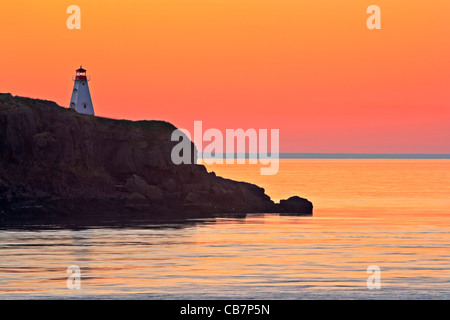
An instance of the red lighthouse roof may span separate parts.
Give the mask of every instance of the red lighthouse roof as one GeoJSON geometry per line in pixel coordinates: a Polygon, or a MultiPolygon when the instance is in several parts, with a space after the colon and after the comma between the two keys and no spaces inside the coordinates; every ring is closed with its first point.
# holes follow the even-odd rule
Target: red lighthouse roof
{"type": "Polygon", "coordinates": [[[83,66],[80,66],[80,68],[76,70],[76,72],[80,73],[84,73],[87,71],[81,67],[83,66]]]}

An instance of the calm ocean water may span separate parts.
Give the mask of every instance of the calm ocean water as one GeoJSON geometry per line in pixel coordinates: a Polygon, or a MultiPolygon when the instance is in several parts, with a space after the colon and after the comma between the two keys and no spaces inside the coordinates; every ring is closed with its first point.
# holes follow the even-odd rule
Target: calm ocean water
{"type": "Polygon", "coordinates": [[[276,200],[296,194],[309,198],[315,205],[314,217],[281,216],[274,214],[256,214],[241,218],[221,218],[170,224],[147,225],[138,227],[112,228],[91,227],[79,230],[63,229],[51,226],[36,230],[0,230],[0,299],[12,298],[155,299],[220,299],[409,299],[450,298],[450,160],[330,160],[281,160],[279,175],[260,177],[258,167],[248,165],[208,166],[218,174],[238,180],[248,180],[265,187],[268,194],[276,200]],[[66,286],[67,275],[66,270],[69,265],[78,265],[81,269],[81,290],[69,290],[66,286]],[[371,265],[378,265],[381,271],[381,290],[369,290],[366,285],[367,269],[371,265]]]}

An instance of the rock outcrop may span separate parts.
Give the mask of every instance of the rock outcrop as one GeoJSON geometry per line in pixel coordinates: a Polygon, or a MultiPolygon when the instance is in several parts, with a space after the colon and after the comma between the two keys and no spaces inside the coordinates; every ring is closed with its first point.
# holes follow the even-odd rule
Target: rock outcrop
{"type": "MultiPolygon", "coordinates": [[[[171,135],[175,127],[165,121],[138,121],[116,120],[79,114],[72,110],[60,107],[55,102],[12,96],[8,94],[0,94],[0,217],[17,217],[25,215],[42,216],[75,216],[81,219],[86,216],[99,215],[121,215],[136,214],[140,217],[180,217],[207,216],[218,213],[289,212],[312,214],[312,206],[308,205],[309,201],[296,199],[277,206],[265,193],[264,189],[252,184],[217,177],[213,172],[208,172],[203,165],[174,165],[171,160],[171,151],[176,142],[171,141],[171,135]]],[[[195,161],[196,149],[192,143],[192,160],[195,161]]]]}
{"type": "Polygon", "coordinates": [[[293,196],[286,200],[281,200],[279,206],[281,210],[280,211],[281,214],[300,214],[313,211],[313,205],[309,200],[302,198],[298,196],[293,196]]]}

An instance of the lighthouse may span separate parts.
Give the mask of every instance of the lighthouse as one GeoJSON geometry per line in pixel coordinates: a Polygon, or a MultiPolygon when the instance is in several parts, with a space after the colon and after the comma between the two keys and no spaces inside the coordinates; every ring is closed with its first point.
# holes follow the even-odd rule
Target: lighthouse
{"type": "Polygon", "coordinates": [[[94,115],[94,110],[92,102],[88,85],[90,78],[86,74],[86,70],[81,67],[76,70],[76,75],[71,79],[74,81],[74,85],[70,103],[70,108],[73,109],[79,113],[85,114],[94,115]]]}

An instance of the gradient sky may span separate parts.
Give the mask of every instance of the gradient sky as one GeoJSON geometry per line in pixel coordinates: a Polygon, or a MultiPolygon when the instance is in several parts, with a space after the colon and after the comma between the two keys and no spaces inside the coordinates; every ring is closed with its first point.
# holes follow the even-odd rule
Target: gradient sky
{"type": "Polygon", "coordinates": [[[281,152],[418,153],[450,153],[450,1],[446,0],[339,0],[111,0],[16,0],[0,2],[0,22],[1,56],[0,92],[52,100],[63,106],[68,106],[73,84],[70,78],[82,63],[92,77],[90,87],[96,115],[132,119],[161,119],[191,130],[194,120],[203,120],[203,128],[256,128],[280,129],[281,152]],[[368,30],[366,26],[366,8],[373,4],[381,6],[382,30],[368,30]],[[66,26],[66,8],[73,3],[81,7],[81,30],[69,30],[66,26]]]}

